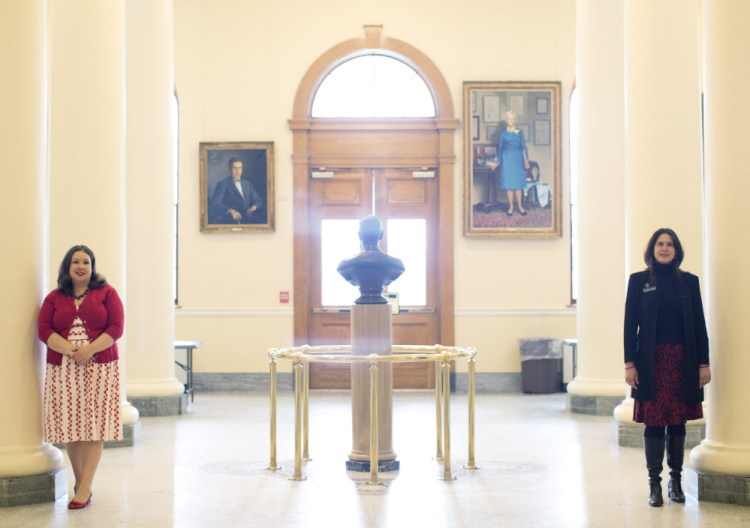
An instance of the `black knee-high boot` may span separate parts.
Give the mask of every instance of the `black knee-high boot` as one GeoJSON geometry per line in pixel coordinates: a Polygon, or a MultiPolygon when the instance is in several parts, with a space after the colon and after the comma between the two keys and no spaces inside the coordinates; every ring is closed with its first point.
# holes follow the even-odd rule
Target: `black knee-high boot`
{"type": "Polygon", "coordinates": [[[663,505],[663,499],[661,487],[661,474],[663,467],[663,463],[665,448],[665,438],[652,438],[643,436],[646,460],[646,463],[648,471],[650,488],[649,501],[650,506],[658,507],[663,505]]]}
{"type": "Polygon", "coordinates": [[[667,435],[666,440],[667,462],[670,469],[670,478],[668,486],[669,499],[674,502],[681,503],[685,503],[685,496],[681,486],[681,474],[683,465],[685,444],[685,436],[677,436],[667,435]]]}

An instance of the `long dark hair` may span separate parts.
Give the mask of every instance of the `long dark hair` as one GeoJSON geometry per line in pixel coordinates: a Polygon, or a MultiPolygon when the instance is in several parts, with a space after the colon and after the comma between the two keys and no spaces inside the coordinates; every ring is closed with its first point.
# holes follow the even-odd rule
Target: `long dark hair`
{"type": "Polygon", "coordinates": [[[91,260],[91,266],[92,270],[91,277],[88,287],[90,289],[97,289],[102,287],[107,284],[105,277],[96,271],[96,260],[93,251],[88,247],[84,245],[75,245],[68,250],[63,259],[60,265],[57,282],[58,290],[63,292],[73,297],[74,295],[72,279],[70,275],[70,268],[73,256],[77,252],[83,252],[87,254],[91,260]]]}
{"type": "Polygon", "coordinates": [[[684,252],[683,247],[675,231],[669,228],[660,228],[654,232],[649,241],[644,252],[644,260],[650,273],[650,281],[654,282],[654,269],[655,259],[654,254],[655,246],[659,237],[663,234],[667,234],[671,237],[675,251],[675,257],[672,263],[678,276],[678,284],[680,281],[680,266],[684,258],[684,252]]]}

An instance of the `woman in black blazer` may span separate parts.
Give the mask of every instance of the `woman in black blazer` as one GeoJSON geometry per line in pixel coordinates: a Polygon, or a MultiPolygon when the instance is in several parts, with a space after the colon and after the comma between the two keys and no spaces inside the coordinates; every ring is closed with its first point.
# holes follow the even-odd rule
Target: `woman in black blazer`
{"type": "Polygon", "coordinates": [[[624,340],[625,380],[631,387],[634,400],[634,422],[645,423],[644,444],[650,486],[649,505],[662,506],[661,476],[665,447],[670,470],[669,497],[673,502],[685,502],[680,480],[684,455],[686,421],[702,418],[703,387],[711,380],[708,340],[698,277],[679,269],[684,256],[683,248],[675,232],[667,228],[661,228],[652,235],[643,255],[648,269],[630,275],[625,308],[624,340]]]}

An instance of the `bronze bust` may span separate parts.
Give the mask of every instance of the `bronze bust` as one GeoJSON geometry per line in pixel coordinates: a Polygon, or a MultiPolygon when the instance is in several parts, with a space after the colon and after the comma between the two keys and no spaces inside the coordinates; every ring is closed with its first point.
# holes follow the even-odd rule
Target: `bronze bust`
{"type": "Polygon", "coordinates": [[[361,296],[355,300],[355,304],[388,304],[387,299],[382,295],[384,287],[398,278],[404,272],[404,266],[401,260],[390,256],[379,249],[379,242],[384,234],[380,219],[374,216],[366,216],[360,220],[359,237],[362,243],[362,249],[358,254],[341,262],[337,268],[338,272],[351,284],[359,287],[361,296]]]}

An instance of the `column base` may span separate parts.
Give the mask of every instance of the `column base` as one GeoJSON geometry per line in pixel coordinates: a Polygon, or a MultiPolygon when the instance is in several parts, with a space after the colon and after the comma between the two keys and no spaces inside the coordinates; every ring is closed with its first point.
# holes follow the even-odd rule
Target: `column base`
{"type": "Polygon", "coordinates": [[[746,506],[750,506],[750,477],[743,477],[702,472],[689,467],[685,471],[685,493],[701,501],[718,502],[746,506]]]}
{"type": "Polygon", "coordinates": [[[123,425],[123,439],[119,441],[104,441],[104,449],[109,448],[132,447],[135,443],[135,439],[140,422],[138,422],[123,425]]]}
{"type": "MultiPolygon", "coordinates": [[[[631,422],[627,423],[619,422],[614,422],[616,426],[616,432],[618,445],[622,447],[630,447],[643,448],[643,435],[644,425],[639,423],[631,422]]],[[[686,426],[686,436],[685,445],[686,449],[691,449],[700,444],[705,436],[705,424],[694,424],[688,423],[686,426]]]]}
{"type": "Polygon", "coordinates": [[[184,414],[186,406],[185,398],[182,394],[175,396],[146,397],[141,398],[128,396],[128,402],[137,409],[141,417],[170,416],[174,416],[184,414]]]}
{"type": "Polygon", "coordinates": [[[568,393],[567,400],[567,407],[570,413],[597,415],[602,416],[612,415],[615,409],[622,401],[622,396],[613,397],[611,396],[583,396],[568,393]]]}
{"type": "MultiPolygon", "coordinates": [[[[346,471],[365,472],[369,473],[371,469],[369,461],[346,460],[346,471]]],[[[394,471],[399,471],[400,467],[400,462],[396,460],[389,461],[383,461],[378,463],[378,473],[394,471]]]]}
{"type": "Polygon", "coordinates": [[[44,474],[18,477],[6,477],[0,478],[0,507],[8,507],[49,502],[54,502],[64,496],[67,492],[67,469],[58,469],[44,474]]]}
{"type": "MultiPolygon", "coordinates": [[[[102,448],[113,448],[130,447],[134,446],[135,438],[140,422],[137,422],[123,425],[123,439],[118,441],[105,441],[102,448]]],[[[53,444],[56,448],[63,450],[66,448],[66,444],[53,444]]]]}

